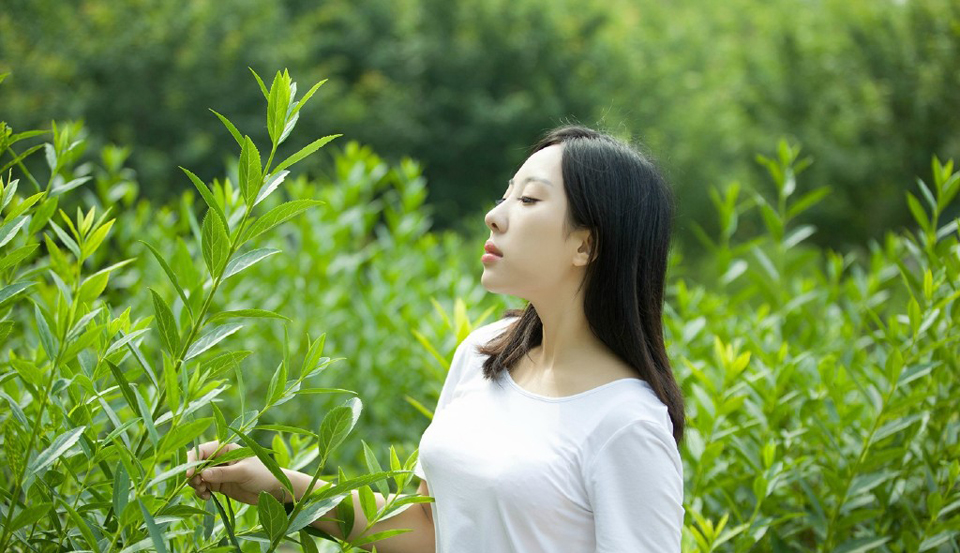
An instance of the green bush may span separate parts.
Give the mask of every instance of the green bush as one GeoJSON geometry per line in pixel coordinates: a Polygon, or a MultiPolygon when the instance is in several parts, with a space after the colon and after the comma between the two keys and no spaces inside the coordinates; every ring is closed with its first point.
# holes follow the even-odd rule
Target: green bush
{"type": "MultiPolygon", "coordinates": [[[[290,321],[285,316],[256,305],[225,309],[224,283],[245,280],[249,269],[282,250],[258,246],[272,229],[323,202],[313,198],[296,199],[267,208],[256,206],[276,193],[292,166],[340,135],[321,137],[274,166],[275,151],[294,128],[300,111],[323,81],[296,100],[296,86],[286,72],[278,73],[269,89],[257,78],[266,101],[270,151],[265,165],[253,141],[218,115],[240,148],[236,184],[211,187],[184,168],[208,208],[200,224],[191,216],[190,225],[201,247],[193,254],[183,251],[184,242],[142,242],[176,294],[130,287],[125,294],[103,295],[113,275],[121,276],[133,258],[95,270],[94,258],[115,259],[116,251],[104,252],[117,219],[95,206],[72,217],[57,207],[64,194],[91,181],[93,175],[77,176],[75,163],[82,149],[78,125],[53,126],[53,141],[15,153],[19,142],[38,136],[38,132],[16,133],[0,122],[1,151],[12,158],[3,169],[18,167],[22,158],[43,148],[51,176],[43,187],[28,170],[23,174],[38,190],[24,199],[17,194],[21,179],[1,179],[4,216],[0,228],[1,332],[6,356],[0,397],[7,406],[2,420],[4,480],[0,550],[184,551],[236,551],[242,545],[272,551],[285,539],[299,543],[304,551],[317,551],[312,535],[321,535],[347,551],[405,530],[366,535],[348,543],[306,526],[359,488],[363,510],[370,524],[424,498],[400,494],[412,475],[416,452],[402,464],[392,447],[388,472],[381,469],[371,448],[364,448],[369,473],[349,479],[341,469],[336,483],[315,485],[331,455],[355,426],[363,405],[356,396],[326,412],[316,431],[265,422],[266,412],[292,399],[328,394],[357,394],[346,389],[313,387],[314,378],[338,360],[323,356],[326,335],[307,341],[302,362],[294,363],[285,334],[265,391],[246,400],[243,362],[251,350],[220,350],[226,339],[250,324],[238,320],[290,321]],[[316,460],[313,483],[289,513],[270,494],[262,493],[256,509],[215,500],[201,509],[185,492],[185,471],[256,455],[294,496],[280,465],[298,469],[316,460]],[[211,460],[186,462],[187,446],[197,446],[204,436],[225,443],[238,440],[246,446],[211,460]],[[131,310],[113,306],[134,303],[134,295],[149,296],[154,316],[132,318],[131,310]],[[386,494],[388,478],[398,487],[382,508],[368,501],[373,483],[386,494]],[[236,388],[240,402],[220,410],[216,399],[229,388],[236,388]],[[258,444],[254,431],[273,431],[272,451],[258,444]],[[289,436],[291,454],[282,436],[289,436]],[[203,258],[198,270],[193,257],[203,258]]],[[[114,181],[109,163],[96,190],[113,194],[130,188],[114,181]]],[[[340,521],[347,536],[352,518],[340,521]]],[[[148,235],[123,236],[130,243],[148,235]]]]}
{"type": "MultiPolygon", "coordinates": [[[[158,206],[138,197],[140,186],[124,162],[129,150],[111,145],[87,162],[81,124],[58,124],[49,145],[28,146],[38,135],[4,133],[3,173],[21,170],[15,155],[48,153],[53,169],[45,185],[23,172],[19,186],[5,175],[0,246],[0,330],[3,344],[0,389],[10,411],[0,412],[3,538],[10,546],[89,548],[116,535],[124,548],[155,547],[140,500],[170,550],[229,548],[231,527],[246,551],[268,547],[255,508],[222,513],[183,494],[183,452],[161,452],[146,421],[154,422],[158,441],[221,437],[217,411],[240,416],[263,401],[271,408],[255,421],[279,466],[324,468],[337,464],[341,482],[358,483],[379,471],[372,453],[390,450],[391,469],[409,469],[455,348],[471,329],[521,301],[487,294],[480,285],[479,255],[489,231],[478,218],[466,235],[432,232],[421,167],[409,158],[392,165],[353,141],[334,151],[330,173],[315,179],[290,176],[255,209],[266,214],[302,201],[324,202],[252,241],[249,251],[269,256],[230,279],[210,277],[204,266],[224,267],[214,245],[216,208],[198,219],[201,192],[223,211],[234,238],[248,207],[239,163],[231,163],[224,178],[158,206]],[[206,303],[206,312],[262,315],[255,333],[241,328],[215,347],[231,344],[229,352],[205,352],[175,369],[206,303]],[[332,412],[346,415],[340,395],[310,392],[352,390],[365,404],[353,434],[319,463],[318,439],[303,430],[321,428],[332,412]],[[302,357],[322,371],[298,389],[280,397],[278,383],[298,373],[289,360],[302,357]],[[119,522],[113,513],[127,483],[119,474],[138,474],[151,474],[131,484],[119,522]],[[53,213],[69,201],[83,206],[72,220],[53,213]],[[320,363],[321,347],[343,355],[320,363]],[[183,292],[178,289],[158,259],[164,260],[183,292]],[[23,195],[30,182],[38,192],[23,195]]],[[[960,174],[934,158],[930,183],[920,182],[903,204],[917,226],[865,244],[862,253],[818,249],[805,213],[834,196],[799,177],[810,163],[796,146],[782,140],[771,157],[757,157],[772,186],[761,190],[749,179],[710,189],[707,197],[718,217],[695,228],[708,256],[688,260],[681,244],[672,251],[665,316],[667,347],[687,402],[688,430],[681,451],[686,471],[684,551],[953,551],[960,531],[958,372],[960,249],[956,220],[946,218],[960,190],[960,174]]],[[[399,495],[408,481],[404,472],[388,487],[399,495]]]]}

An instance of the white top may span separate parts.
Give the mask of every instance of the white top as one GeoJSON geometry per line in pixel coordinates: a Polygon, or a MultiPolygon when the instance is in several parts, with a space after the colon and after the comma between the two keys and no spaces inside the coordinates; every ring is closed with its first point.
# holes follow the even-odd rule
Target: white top
{"type": "Polygon", "coordinates": [[[679,552],[683,519],[683,470],[667,409],[644,380],[622,378],[576,395],[554,398],[523,390],[506,371],[495,382],[482,378],[483,358],[474,349],[500,334],[516,318],[508,318],[477,328],[458,346],[440,395],[434,418],[422,436],[415,473],[428,482],[438,553],[550,553],[679,552]]]}

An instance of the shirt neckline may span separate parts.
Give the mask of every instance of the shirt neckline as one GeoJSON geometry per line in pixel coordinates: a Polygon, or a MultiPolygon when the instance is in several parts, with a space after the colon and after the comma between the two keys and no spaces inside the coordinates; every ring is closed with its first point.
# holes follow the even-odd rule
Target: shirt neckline
{"type": "Polygon", "coordinates": [[[525,389],[515,382],[508,369],[503,372],[508,383],[518,392],[523,395],[537,400],[549,402],[564,402],[580,398],[610,387],[622,382],[637,382],[651,390],[649,383],[642,379],[632,378],[625,378],[619,379],[606,383],[594,388],[568,396],[555,397],[538,394],[525,389]]]}

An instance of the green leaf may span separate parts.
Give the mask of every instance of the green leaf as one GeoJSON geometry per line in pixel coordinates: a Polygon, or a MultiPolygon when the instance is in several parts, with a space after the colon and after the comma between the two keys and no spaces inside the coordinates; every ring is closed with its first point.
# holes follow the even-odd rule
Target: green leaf
{"type": "Polygon", "coordinates": [[[176,275],[164,259],[161,253],[152,245],[142,240],[140,240],[151,252],[166,275],[175,288],[189,312],[192,319],[193,315],[189,301],[176,275]]]}
{"type": "Polygon", "coordinates": [[[276,402],[283,394],[286,382],[286,377],[287,373],[285,364],[282,360],[278,365],[270,381],[267,394],[267,400],[270,404],[276,402]]]}
{"type": "Polygon", "coordinates": [[[161,443],[159,451],[164,453],[179,450],[195,439],[200,437],[203,433],[210,425],[214,421],[213,417],[205,417],[183,424],[178,425],[173,428],[164,437],[161,443]]]}
{"type": "Polygon", "coordinates": [[[216,200],[212,193],[204,182],[192,172],[181,166],[180,169],[183,170],[200,193],[207,205],[215,214],[219,218],[223,228],[228,229],[229,225],[223,209],[216,200]]]}
{"type": "Polygon", "coordinates": [[[266,87],[264,83],[258,74],[253,69],[248,67],[258,83],[265,99],[269,99],[269,94],[266,87]]]}
{"type": "Polygon", "coordinates": [[[1,305],[21,292],[34,285],[36,282],[19,282],[0,288],[0,305],[1,305]]]}
{"type": "Polygon", "coordinates": [[[235,432],[240,439],[250,448],[252,449],[258,458],[276,478],[280,481],[292,497],[294,495],[292,485],[289,479],[276,462],[270,455],[268,450],[267,450],[254,440],[231,425],[230,429],[235,432]]]}
{"type": "Polygon", "coordinates": [[[337,504],[344,500],[344,497],[351,494],[341,494],[335,496],[317,500],[310,501],[308,505],[300,511],[290,524],[288,532],[298,531],[306,527],[314,521],[337,507],[337,504]]]}
{"type": "Polygon", "coordinates": [[[155,315],[163,346],[172,357],[176,357],[179,353],[180,347],[180,342],[179,331],[176,320],[170,308],[160,295],[152,289],[149,289],[152,295],[155,315]]]}
{"type": "Polygon", "coordinates": [[[220,120],[234,138],[239,146],[243,147],[243,138],[241,134],[235,126],[224,116],[212,109],[210,109],[220,120]]]}
{"type": "Polygon", "coordinates": [[[265,258],[280,252],[281,250],[270,248],[257,248],[232,259],[228,264],[224,272],[223,281],[228,278],[255,264],[265,258]]]}
{"type": "Polygon", "coordinates": [[[76,178],[62,184],[53,187],[50,191],[50,197],[57,196],[82,185],[91,180],[92,176],[86,176],[82,177],[76,178]]]}
{"type": "Polygon", "coordinates": [[[43,314],[39,306],[35,304],[35,316],[40,336],[41,344],[46,353],[48,358],[52,361],[56,360],[59,349],[59,342],[51,331],[43,314]]]}
{"type": "Polygon", "coordinates": [[[302,363],[300,369],[299,373],[303,378],[311,372],[318,364],[321,358],[325,341],[326,333],[324,333],[311,343],[302,363]]]}
{"type": "Polygon", "coordinates": [[[28,245],[20,247],[12,251],[0,259],[0,272],[21,262],[32,254],[39,246],[39,244],[28,244],[28,245]]]}
{"type": "Polygon", "coordinates": [[[138,502],[141,510],[150,536],[156,551],[159,553],[166,553],[166,547],[160,530],[151,514],[142,501],[138,499],[138,502]]]}
{"type": "Polygon", "coordinates": [[[13,208],[9,211],[6,217],[7,220],[12,220],[25,212],[45,195],[42,191],[32,195],[21,201],[13,208]]]}
{"type": "Polygon", "coordinates": [[[410,529],[393,529],[391,530],[387,530],[370,534],[352,542],[351,543],[356,546],[363,545],[388,538],[397,535],[413,531],[410,529]]]}
{"type": "Polygon", "coordinates": [[[295,200],[280,205],[272,209],[262,216],[256,219],[252,225],[245,231],[240,243],[245,243],[268,231],[278,225],[307,210],[324,202],[316,200],[295,200]]]}
{"type": "Polygon", "coordinates": [[[271,541],[275,541],[276,539],[284,534],[287,527],[287,521],[285,509],[275,497],[266,491],[261,491],[258,498],[257,507],[260,522],[271,541]]]}
{"type": "MultiPolygon", "coordinates": [[[[383,471],[378,461],[374,452],[364,440],[361,440],[365,462],[369,472],[373,473],[383,471]]],[[[378,491],[386,498],[389,492],[389,488],[386,481],[379,481],[377,484],[378,491]]]]}
{"type": "MultiPolygon", "coordinates": [[[[139,405],[132,389],[128,381],[120,368],[110,361],[106,361],[122,394],[133,412],[137,415],[142,417],[143,415],[140,411],[139,405]]],[[[147,329],[145,329],[137,332],[143,332],[147,329]]],[[[135,335],[131,334],[124,338],[135,335]]]]}
{"type": "Polygon", "coordinates": [[[861,553],[875,549],[887,542],[892,538],[887,536],[885,537],[872,537],[856,538],[848,541],[840,545],[835,551],[835,553],[861,553]]]}
{"type": "Polygon", "coordinates": [[[215,378],[225,371],[234,368],[238,368],[241,362],[253,352],[244,350],[235,352],[224,352],[208,360],[201,364],[201,372],[206,373],[206,378],[215,378]]]}
{"type": "Polygon", "coordinates": [[[245,202],[248,207],[252,206],[256,197],[260,190],[263,176],[262,172],[261,159],[259,152],[249,136],[245,136],[239,162],[239,185],[245,202]]]}
{"type": "Polygon", "coordinates": [[[0,248],[12,240],[27,221],[27,216],[22,216],[12,220],[0,227],[0,248]]]}
{"type": "Polygon", "coordinates": [[[86,426],[82,426],[67,431],[55,438],[51,445],[38,455],[29,466],[29,472],[34,474],[38,473],[59,459],[79,440],[82,433],[86,428],[86,426]]]}
{"type": "Polygon", "coordinates": [[[129,496],[130,480],[125,468],[122,463],[115,467],[114,474],[113,497],[113,507],[115,513],[122,513],[128,503],[129,496]]]}
{"type": "Polygon", "coordinates": [[[331,409],[325,416],[321,423],[319,434],[320,439],[318,445],[321,463],[325,462],[331,452],[339,446],[354,427],[362,409],[362,403],[358,397],[348,399],[345,404],[331,409]]]}
{"type": "Polygon", "coordinates": [[[253,205],[256,206],[270,195],[285,179],[288,174],[289,176],[289,171],[285,170],[273,174],[257,195],[253,205]]]}
{"type": "Polygon", "coordinates": [[[257,426],[257,429],[262,430],[269,430],[279,432],[290,433],[314,437],[318,436],[309,430],[300,427],[278,424],[263,424],[257,426]]]}
{"type": "Polygon", "coordinates": [[[313,537],[304,530],[299,530],[299,536],[302,553],[320,553],[313,539],[313,537]]]}
{"type": "Polygon", "coordinates": [[[227,311],[218,313],[208,319],[208,323],[220,322],[224,320],[235,318],[269,318],[278,319],[293,322],[288,318],[270,311],[259,309],[245,309],[241,310],[227,311]]]}
{"type": "Polygon", "coordinates": [[[194,342],[189,348],[183,361],[187,361],[206,351],[227,337],[239,330],[243,325],[239,323],[229,323],[215,328],[194,342]]]}
{"type": "Polygon", "coordinates": [[[333,135],[329,135],[322,138],[318,139],[304,147],[300,150],[287,158],[276,167],[273,169],[273,173],[278,173],[307,157],[332,140],[338,137],[342,136],[342,134],[337,134],[333,135]]]}
{"type": "Polygon", "coordinates": [[[203,220],[201,235],[201,243],[204,260],[211,276],[219,275],[223,268],[229,254],[230,241],[225,229],[218,218],[210,216],[209,211],[203,220]]]}
{"type": "Polygon", "coordinates": [[[302,107],[306,104],[318,89],[322,85],[329,79],[324,79],[314,85],[296,104],[292,110],[291,116],[297,114],[302,107]]]}
{"type": "Polygon", "coordinates": [[[97,541],[87,521],[80,516],[61,496],[60,499],[61,503],[68,515],[73,521],[76,527],[92,551],[99,551],[97,541]]]}
{"type": "Polygon", "coordinates": [[[167,402],[171,412],[176,412],[179,406],[180,387],[174,365],[166,356],[163,360],[163,372],[167,402]]]}
{"type": "Polygon", "coordinates": [[[44,199],[44,201],[34,214],[29,226],[28,234],[32,235],[36,233],[46,225],[57,208],[59,199],[58,197],[44,199]]]}
{"type": "Polygon", "coordinates": [[[278,144],[285,125],[290,99],[290,80],[289,75],[284,72],[283,74],[278,71],[272,83],[268,96],[267,123],[268,132],[273,143],[278,144]]]}
{"type": "Polygon", "coordinates": [[[16,518],[12,522],[8,531],[14,532],[23,527],[34,524],[40,520],[49,512],[52,507],[52,503],[46,502],[30,505],[18,514],[16,518]]]}
{"type": "Polygon", "coordinates": [[[906,192],[907,203],[910,210],[921,229],[926,231],[930,229],[931,224],[929,219],[923,208],[917,199],[911,193],[906,192]]]}
{"type": "Polygon", "coordinates": [[[81,285],[79,289],[77,299],[82,302],[91,302],[100,296],[103,292],[108,284],[110,273],[108,272],[100,271],[86,278],[81,285]]]}
{"type": "MultiPolygon", "coordinates": [[[[338,520],[338,524],[344,537],[348,537],[352,531],[355,523],[355,512],[352,493],[344,494],[344,499],[337,504],[336,516],[338,520]]],[[[346,480],[341,470],[340,472],[340,481],[346,480]]]]}
{"type": "Polygon", "coordinates": [[[211,406],[213,411],[216,424],[217,434],[217,440],[222,443],[227,440],[228,426],[222,413],[216,403],[212,403],[211,406]]]}
{"type": "MultiPolygon", "coordinates": [[[[369,485],[364,485],[359,488],[359,498],[362,511],[367,519],[368,523],[376,519],[378,510],[376,499],[369,485]]],[[[379,483],[385,483],[385,480],[380,480],[379,483]]]]}

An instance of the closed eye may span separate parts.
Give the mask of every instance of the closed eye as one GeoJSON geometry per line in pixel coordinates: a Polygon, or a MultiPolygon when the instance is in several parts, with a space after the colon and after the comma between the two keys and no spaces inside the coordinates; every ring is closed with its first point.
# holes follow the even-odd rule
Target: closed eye
{"type": "MultiPolygon", "coordinates": [[[[531,197],[521,196],[518,201],[529,205],[538,201],[538,199],[530,198],[531,197]]],[[[494,205],[498,205],[507,199],[504,198],[496,200],[494,205]]]]}

